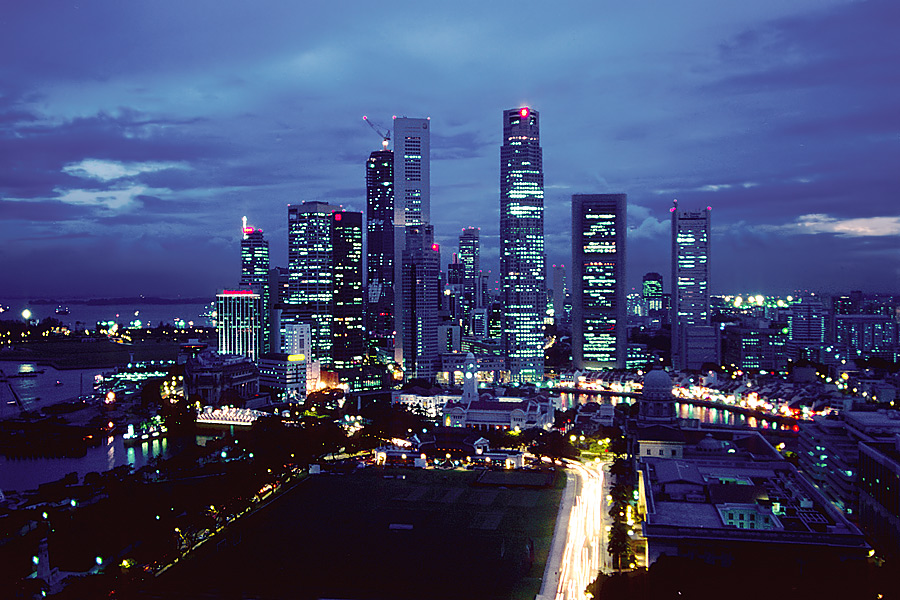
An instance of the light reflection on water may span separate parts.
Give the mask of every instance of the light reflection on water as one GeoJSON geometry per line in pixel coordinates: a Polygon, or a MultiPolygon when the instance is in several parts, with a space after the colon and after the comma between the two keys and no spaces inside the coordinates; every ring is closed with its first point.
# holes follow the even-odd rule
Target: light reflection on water
{"type": "Polygon", "coordinates": [[[167,456],[170,442],[165,438],[151,441],[132,447],[126,447],[121,436],[106,437],[100,446],[88,448],[86,456],[77,458],[36,458],[10,459],[0,456],[0,491],[36,489],[40,484],[58,480],[72,472],[78,473],[80,479],[88,472],[102,472],[126,464],[131,464],[135,470],[144,466],[157,456],[167,456]]]}
{"type": "MultiPolygon", "coordinates": [[[[788,429],[790,426],[750,415],[746,415],[723,408],[700,406],[686,403],[676,402],[676,413],[680,419],[696,419],[702,423],[731,426],[746,426],[763,429],[788,429]]],[[[558,405],[560,409],[565,410],[590,402],[597,402],[604,404],[632,403],[635,399],[629,397],[586,394],[560,393],[558,405]]]]}

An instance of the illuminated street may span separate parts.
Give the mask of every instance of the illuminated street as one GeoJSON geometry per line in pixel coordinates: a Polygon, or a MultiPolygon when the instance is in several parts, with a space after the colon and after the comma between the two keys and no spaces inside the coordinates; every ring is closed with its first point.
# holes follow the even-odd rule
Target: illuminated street
{"type": "Polygon", "coordinates": [[[605,480],[601,462],[586,464],[568,460],[566,491],[563,498],[556,530],[544,578],[544,586],[538,599],[572,600],[586,598],[585,589],[597,576],[598,571],[609,569],[609,560],[606,550],[604,518],[605,514],[605,480]]]}

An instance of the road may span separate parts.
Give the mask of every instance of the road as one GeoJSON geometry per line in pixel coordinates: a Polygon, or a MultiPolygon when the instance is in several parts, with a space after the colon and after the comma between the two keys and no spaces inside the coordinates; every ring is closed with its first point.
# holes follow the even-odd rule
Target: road
{"type": "Polygon", "coordinates": [[[586,464],[568,460],[567,483],[560,508],[542,587],[538,600],[585,600],[585,589],[596,577],[599,570],[609,571],[611,565],[606,549],[605,517],[606,513],[606,483],[601,462],[586,464]]]}

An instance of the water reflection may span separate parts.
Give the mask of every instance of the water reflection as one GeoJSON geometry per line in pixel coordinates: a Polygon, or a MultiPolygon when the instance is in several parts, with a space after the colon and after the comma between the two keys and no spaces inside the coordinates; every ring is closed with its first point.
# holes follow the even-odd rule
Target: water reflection
{"type": "Polygon", "coordinates": [[[86,456],[78,458],[40,458],[10,459],[0,456],[0,490],[25,490],[37,488],[40,484],[58,480],[69,473],[76,472],[81,479],[88,472],[102,472],[129,463],[135,470],[147,465],[155,456],[168,456],[170,440],[165,439],[149,441],[132,447],[126,447],[121,436],[104,438],[100,446],[88,448],[86,456]]]}
{"type": "MultiPolygon", "coordinates": [[[[702,406],[686,403],[676,402],[676,413],[680,419],[695,419],[702,423],[729,426],[787,430],[790,426],[786,424],[780,424],[776,421],[755,416],[747,415],[724,408],[702,406]]],[[[620,403],[630,404],[636,400],[629,397],[586,394],[563,393],[559,395],[558,408],[565,410],[591,402],[616,405],[620,403]]]]}

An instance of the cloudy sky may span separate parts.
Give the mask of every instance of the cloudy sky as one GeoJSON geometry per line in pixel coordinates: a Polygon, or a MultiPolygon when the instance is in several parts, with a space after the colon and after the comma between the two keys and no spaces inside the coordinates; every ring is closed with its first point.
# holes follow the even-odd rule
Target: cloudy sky
{"type": "Polygon", "coordinates": [[[900,292],[900,5],[894,0],[762,0],[724,3],[720,0],[543,2],[288,2],[82,0],[78,2],[6,2],[0,16],[0,297],[132,295],[205,296],[238,281],[240,216],[267,232],[275,265],[286,265],[286,204],[318,199],[364,211],[364,161],[381,141],[362,121],[362,114],[389,126],[392,115],[432,117],[432,217],[445,255],[453,251],[462,226],[482,227],[483,266],[497,270],[501,110],[528,104],[542,112],[548,261],[570,263],[570,198],[573,193],[628,193],[629,281],[635,285],[646,271],[663,272],[668,287],[669,208],[674,197],[687,208],[713,206],[713,292],[789,293],[794,290],[900,292]]]}

